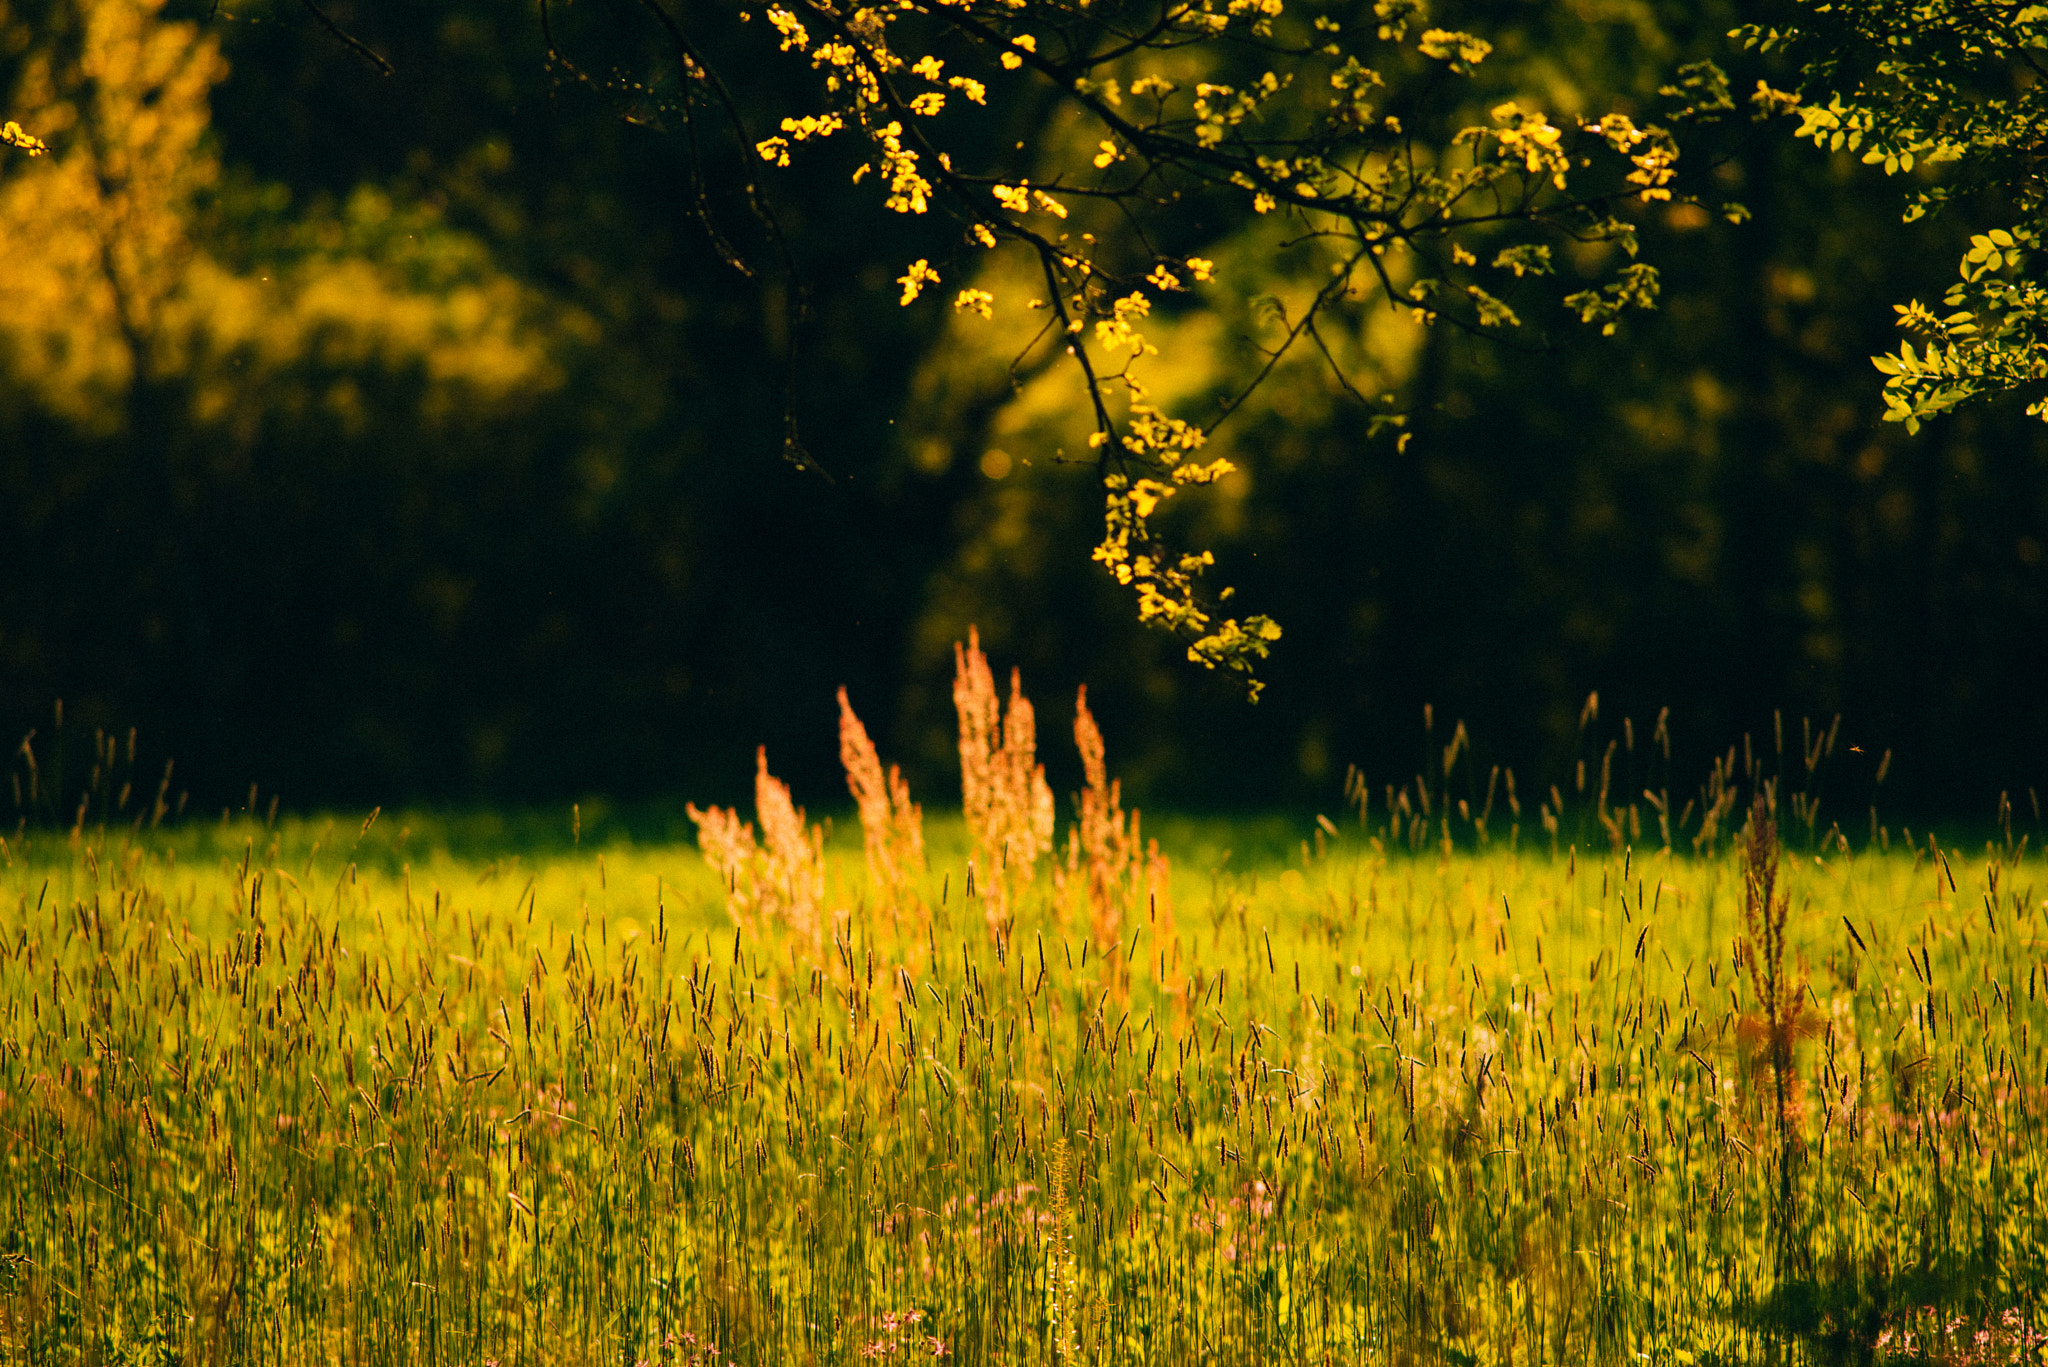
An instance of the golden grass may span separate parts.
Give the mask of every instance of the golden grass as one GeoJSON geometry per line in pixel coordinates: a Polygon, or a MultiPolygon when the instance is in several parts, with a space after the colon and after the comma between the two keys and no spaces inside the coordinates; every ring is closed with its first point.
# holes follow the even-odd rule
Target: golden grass
{"type": "MultiPolygon", "coordinates": [[[[1540,849],[1418,785],[1373,826],[1321,820],[1296,859],[1234,871],[1221,855],[1139,856],[1083,701],[1076,718],[1089,790],[1058,876],[1029,879],[1019,859],[970,885],[1001,821],[941,819],[928,831],[846,707],[841,720],[865,836],[829,844],[759,760],[760,843],[740,814],[697,812],[701,849],[624,847],[487,863],[417,850],[366,822],[20,833],[0,844],[0,1362],[815,1364],[938,1357],[989,1363],[1689,1363],[2040,1360],[2048,1238],[2042,1207],[2048,979],[2041,858],[2019,845],[1855,851],[1834,831],[1794,854],[1769,833],[1769,793],[1726,854],[1666,823],[1635,849],[1636,813],[1599,805],[1601,849],[1564,843],[1553,789],[1540,849]]],[[[1012,816],[1034,805],[1015,687],[979,755],[1009,754],[1012,816]]]]}
{"type": "Polygon", "coordinates": [[[930,920],[867,906],[861,853],[827,853],[824,939],[764,919],[736,932],[716,876],[690,850],[616,850],[523,866],[427,858],[388,874],[243,827],[243,851],[16,839],[0,862],[1,1352],[18,1361],[831,1362],[945,1351],[961,1359],[1167,1362],[1755,1360],[1771,1343],[1806,1361],[1903,1341],[2033,1343],[2043,1287],[2041,911],[2033,861],[1972,863],[1920,854],[1803,856],[1785,864],[1787,962],[1804,965],[1807,1028],[1791,1039],[1783,1145],[1756,995],[1734,959],[1746,873],[1737,860],[1626,853],[1389,855],[1351,837],[1292,867],[1181,878],[1182,929],[1162,936],[1139,917],[1102,953],[1084,914],[1041,884],[998,948],[977,905],[936,885],[964,859],[965,832],[946,826],[917,889],[930,920]]]}

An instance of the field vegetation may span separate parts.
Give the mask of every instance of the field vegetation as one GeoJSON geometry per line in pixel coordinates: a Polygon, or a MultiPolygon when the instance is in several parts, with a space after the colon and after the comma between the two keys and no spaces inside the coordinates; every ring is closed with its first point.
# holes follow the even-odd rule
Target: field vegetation
{"type": "Polygon", "coordinates": [[[1853,843],[1755,763],[1732,755],[1692,801],[1520,795],[1502,775],[1483,805],[1446,800],[1462,740],[1392,797],[1354,782],[1351,807],[1308,828],[1291,856],[1246,862],[1176,826],[1162,849],[1124,809],[1083,695],[1073,722],[1087,780],[1063,826],[1036,759],[1037,719],[1015,678],[1005,692],[972,642],[957,655],[964,815],[927,820],[842,697],[842,748],[860,818],[826,836],[759,759],[757,813],[694,808],[700,847],[585,844],[537,859],[452,857],[400,820],[165,822],[144,802],[55,829],[19,827],[0,846],[0,1362],[786,1364],[925,1359],[1021,1363],[2041,1361],[2048,1244],[2042,1201],[2048,977],[2041,854],[2007,832],[1969,852],[1908,831],[1853,843]]]}

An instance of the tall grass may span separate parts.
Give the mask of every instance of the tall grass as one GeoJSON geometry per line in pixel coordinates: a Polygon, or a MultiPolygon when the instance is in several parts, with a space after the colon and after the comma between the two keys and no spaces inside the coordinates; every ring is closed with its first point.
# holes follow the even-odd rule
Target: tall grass
{"type": "Polygon", "coordinates": [[[329,828],[244,822],[176,836],[76,828],[0,846],[0,1361],[89,1362],[788,1364],[924,1358],[1013,1363],[2039,1361],[2048,1236],[2041,1203],[2048,982],[2041,859],[2012,848],[1781,851],[1758,911],[1761,834],[1717,854],[1580,847],[1413,851],[1407,828],[1324,826],[1296,860],[1241,871],[1148,863],[1108,940],[1084,879],[1007,879],[1000,923],[963,888],[982,835],[941,821],[882,903],[863,846],[825,846],[815,922],[729,910],[737,882],[688,849],[622,849],[483,864],[430,855],[382,869],[329,828]]]}
{"type": "Polygon", "coordinates": [[[693,852],[616,852],[511,870],[432,860],[392,877],[314,858],[169,859],[142,845],[13,843],[0,878],[1,1345],[22,1361],[842,1361],[873,1352],[999,1360],[1226,1361],[1753,1359],[1770,1344],[1818,1361],[1962,1321],[2008,1345],[2032,1336],[2048,1274],[2040,1205],[2043,990],[2037,863],[1864,853],[1788,864],[1788,954],[1807,968],[1781,1109],[1762,1004],[1732,950],[1747,872],[1738,859],[1585,855],[1392,856],[1338,841],[1303,866],[1181,882],[1182,927],[1168,944],[1137,923],[1108,951],[1028,897],[1001,953],[977,908],[926,874],[927,925],[859,906],[856,856],[830,860],[843,907],[821,947],[771,926],[735,931],[693,852]],[[1799,1200],[1780,1197],[1792,1152],[1799,1200]]]}

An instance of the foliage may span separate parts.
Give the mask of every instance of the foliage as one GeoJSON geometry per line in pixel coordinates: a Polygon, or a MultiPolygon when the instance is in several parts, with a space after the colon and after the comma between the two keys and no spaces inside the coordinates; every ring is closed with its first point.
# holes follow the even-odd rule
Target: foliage
{"type": "MultiPolygon", "coordinates": [[[[1531,7],[1479,76],[1517,59],[1568,89],[1632,87],[1648,106],[1674,66],[1729,62],[1722,117],[1684,128],[1687,176],[1722,203],[1666,206],[1638,216],[1644,259],[1660,265],[1661,307],[1612,348],[1566,332],[1534,355],[1453,330],[1408,328],[1382,315],[1324,332],[1340,355],[1373,365],[1410,410],[1414,440],[1402,454],[1371,442],[1356,407],[1307,366],[1280,366],[1209,446],[1241,465],[1191,523],[1263,601],[1286,603],[1290,648],[1267,663],[1268,700],[1314,698],[1312,718],[1225,720],[1164,681],[1161,666],[1022,626],[1005,639],[1034,677],[1088,674],[1099,707],[1138,697],[1114,723],[1146,796],[1273,764],[1303,775],[1298,803],[1326,801],[1350,760],[1381,772],[1404,762],[1425,704],[1471,723],[1493,758],[1563,782],[1604,748],[1577,735],[1578,704],[1590,686],[1635,714],[1638,738],[1667,703],[1681,751],[1745,732],[1768,735],[1772,709],[1843,714],[1868,756],[1846,762],[1860,791],[1886,745],[1900,753],[1885,805],[1970,801],[1986,812],[2006,785],[2021,805],[2033,776],[1998,753],[2032,718],[2019,642],[2035,628],[2006,628],[1991,604],[2041,623],[2046,436],[2017,411],[1981,410],[1912,441],[1869,402],[1863,360],[1891,339],[1870,301],[1908,297],[1958,237],[1959,220],[1901,225],[1888,184],[1842,158],[1819,166],[1753,89],[1797,84],[1781,52],[1729,59],[1724,35],[1744,9],[1717,5],[1664,16],[1647,34],[1568,22],[1574,7],[1531,7]],[[1748,664],[1758,652],[1797,663],[1766,686],[1748,664]],[[1973,639],[1988,647],[1974,676],[1957,666],[1973,639]],[[1201,721],[1154,719],[1163,706],[1201,721]]],[[[999,602],[1021,624],[1091,606],[1095,636],[1116,620],[1057,559],[1059,540],[1084,534],[1055,472],[1032,465],[986,480],[973,526],[988,545],[962,548],[929,610],[925,668],[937,668],[938,644],[999,602]]],[[[976,436],[953,438],[969,454],[1039,450],[1071,432],[1075,388],[1031,376],[976,436]]],[[[999,391],[1000,363],[970,350],[972,325],[954,328],[917,398],[946,401],[930,428],[973,420],[972,395],[999,391]]],[[[1178,356],[1211,355],[1179,392],[1206,402],[1234,355],[1278,338],[1277,322],[1244,309],[1180,338],[1178,356]]],[[[1269,240],[1242,236],[1209,250],[1244,282],[1292,308],[1315,287],[1269,240]]]]}
{"type": "Polygon", "coordinates": [[[208,124],[207,94],[226,73],[216,43],[189,24],[159,24],[158,5],[141,1],[75,7],[42,35],[16,87],[15,103],[58,144],[55,153],[0,187],[0,228],[10,241],[37,243],[37,269],[10,271],[0,289],[0,312],[19,365],[51,406],[81,417],[97,409],[122,413],[126,391],[148,387],[162,369],[166,315],[197,254],[189,227],[193,202],[217,177],[217,164],[203,146],[208,124]]]}
{"type": "MultiPolygon", "coordinates": [[[[698,107],[713,111],[772,168],[852,145],[844,160],[898,216],[944,215],[955,243],[940,263],[919,255],[897,280],[905,307],[963,277],[953,308],[982,320],[1020,312],[1035,324],[1012,368],[1039,354],[1069,358],[1082,380],[1091,426],[1088,459],[1104,496],[1104,529],[1093,558],[1136,596],[1139,616],[1184,640],[1191,661],[1241,676],[1255,698],[1254,670],[1280,632],[1267,614],[1231,617],[1197,587],[1214,552],[1179,549],[1156,529],[1163,507],[1185,490],[1223,480],[1233,463],[1200,454],[1215,426],[1161,402],[1154,316],[1202,309],[1228,288],[1196,248],[1214,216],[1275,216],[1291,247],[1304,248],[1321,280],[1252,385],[1294,348],[1314,349],[1352,386],[1318,325],[1339,309],[1395,308],[1421,323],[1511,333],[1562,250],[1596,260],[1604,243],[1623,249],[1594,281],[1551,302],[1608,334],[1626,312],[1655,306],[1658,272],[1636,256],[1636,226],[1618,213],[1674,198],[1678,144],[1670,129],[1615,110],[1553,116],[1528,92],[1495,92],[1475,111],[1476,72],[1495,50],[1485,36],[1432,25],[1420,0],[1355,3],[1312,15],[1275,0],[1181,0],[1162,6],[970,0],[847,7],[804,1],[767,5],[727,62],[707,56],[723,18],[680,18],[656,2],[643,6],[670,41],[682,122],[698,107]],[[778,60],[815,72],[804,102],[771,116],[781,131],[758,137],[733,86],[754,86],[778,60]],[[988,132],[1011,109],[1035,110],[1031,136],[1011,146],[988,132]],[[1036,284],[998,278],[1004,267],[975,260],[982,251],[1015,252],[1029,263],[1036,284]]],[[[1406,422],[1393,394],[1370,399],[1351,387],[1379,430],[1406,422]]],[[[578,42],[567,36],[557,56],[574,59],[578,42]]]]}
{"type": "MultiPolygon", "coordinates": [[[[243,425],[263,418],[246,410],[253,390],[321,366],[356,371],[422,369],[430,380],[422,417],[436,424],[461,409],[543,391],[561,378],[534,326],[535,301],[427,215],[407,212],[376,191],[357,193],[339,213],[303,215],[280,231],[263,221],[274,195],[246,185],[224,185],[210,127],[209,95],[228,73],[217,38],[189,22],[165,21],[162,0],[57,0],[28,47],[13,102],[46,132],[53,153],[0,186],[0,222],[10,240],[36,243],[35,270],[10,271],[0,285],[0,335],[17,382],[31,386],[37,406],[86,426],[144,425],[143,436],[164,442],[166,424],[243,425]],[[190,404],[190,418],[159,411],[164,403],[190,404]]],[[[351,391],[338,385],[315,400],[347,408],[351,391]]]]}
{"type": "Polygon", "coordinates": [[[26,132],[19,123],[10,120],[0,125],[0,146],[12,147],[22,151],[29,156],[41,155],[49,149],[41,140],[26,132]]]}
{"type": "Polygon", "coordinates": [[[1860,153],[1862,162],[1907,180],[1905,221],[1913,222],[1953,204],[1975,208],[1977,218],[2005,214],[2011,222],[1972,235],[1939,312],[1918,300],[1897,306],[1900,326],[1922,340],[1873,359],[1885,375],[1886,417],[1916,432],[1924,420],[1976,399],[2016,394],[2031,399],[2026,412],[2048,420],[2048,286],[2040,262],[2042,222],[2048,217],[2048,179],[2044,179],[2043,129],[2048,129],[2048,5],[1970,0],[1857,0],[1847,3],[1809,1],[1810,18],[1797,27],[1745,26],[1735,34],[1752,48],[1783,50],[1802,66],[1801,136],[1830,152],[1860,153]]]}

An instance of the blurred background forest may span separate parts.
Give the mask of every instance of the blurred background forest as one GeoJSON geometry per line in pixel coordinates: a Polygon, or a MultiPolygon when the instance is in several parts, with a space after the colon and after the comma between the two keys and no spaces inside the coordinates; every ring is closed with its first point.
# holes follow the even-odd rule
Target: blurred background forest
{"type": "MultiPolygon", "coordinates": [[[[258,786],[291,806],[745,797],[756,743],[814,809],[842,804],[832,694],[840,684],[928,802],[952,798],[951,644],[975,622],[997,666],[1021,665],[1047,738],[1064,737],[1073,686],[1083,681],[1133,798],[1168,810],[1337,807],[1350,764],[1377,784],[1407,779],[1462,718],[1480,764],[1514,764],[1527,790],[1560,781],[1633,717],[1648,782],[1648,728],[1670,708],[1674,793],[1704,779],[1710,756],[1786,718],[1843,716],[1836,816],[1854,831],[1887,748],[1886,811],[1988,817],[2000,791],[2047,785],[2048,430],[2011,408],[1944,417],[1913,438],[1883,422],[1871,354],[1894,344],[1893,304],[1945,285],[1969,223],[1900,224],[1898,191],[1873,170],[1746,123],[1692,170],[1753,215],[1737,225],[1688,205],[1644,209],[1644,256],[1665,272],[1662,305],[1602,339],[1593,328],[1500,344],[1389,320],[1352,342],[1419,416],[1400,451],[1309,361],[1286,363],[1216,438],[1242,471],[1181,510],[1216,547],[1243,604],[1284,624],[1259,704],[1187,665],[1086,558],[1101,521],[1089,470],[1054,459],[1085,430],[1068,380],[1006,368],[1018,338],[898,303],[893,278],[922,250],[951,270],[945,225],[904,224],[827,161],[801,162],[774,184],[792,265],[746,278],[723,263],[695,217],[683,135],[654,91],[602,90],[549,63],[533,7],[490,0],[335,1],[325,11],[391,65],[385,75],[293,3],[0,0],[0,111],[50,142],[50,156],[0,161],[0,723],[47,733],[59,697],[69,733],[140,728],[145,784],[164,757],[209,810],[258,786]],[[806,295],[793,413],[820,474],[784,460],[788,291],[806,295]],[[1579,731],[1590,691],[1603,699],[1594,736],[1579,731]]],[[[1681,62],[1728,56],[1727,30],[1779,7],[1719,0],[1471,0],[1437,8],[1497,45],[1486,79],[1569,113],[1618,97],[1647,111],[1681,62]]],[[[1197,413],[1253,370],[1287,290],[1266,222],[1203,223],[1226,297],[1174,392],[1197,413]]],[[[1003,110],[1003,137],[1040,137],[1045,110],[1003,110]]],[[[1056,791],[1079,783],[1068,746],[1046,741],[1056,791]]],[[[760,123],[802,97],[762,81],[760,123]]]]}

